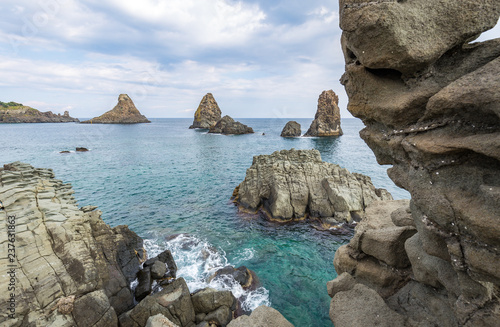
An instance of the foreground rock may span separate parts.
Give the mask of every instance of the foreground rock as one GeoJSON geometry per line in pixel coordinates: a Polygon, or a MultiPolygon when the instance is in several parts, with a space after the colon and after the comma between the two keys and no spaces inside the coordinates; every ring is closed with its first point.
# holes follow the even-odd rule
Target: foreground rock
{"type": "Polygon", "coordinates": [[[226,115],[213,126],[209,128],[209,133],[225,134],[226,135],[233,134],[237,135],[244,134],[254,133],[253,129],[250,127],[234,120],[234,119],[226,115]]]}
{"type": "MultiPolygon", "coordinates": [[[[424,1],[390,1],[363,3],[349,0],[341,2],[340,24],[343,31],[342,42],[347,69],[342,79],[349,97],[348,109],[353,115],[362,119],[367,127],[360,134],[374,152],[380,164],[392,164],[388,176],[411,193],[411,213],[417,232],[405,241],[404,250],[391,260],[411,263],[406,269],[412,278],[400,283],[390,292],[380,286],[382,273],[362,276],[365,284],[378,291],[389,307],[405,317],[410,325],[461,326],[497,326],[500,319],[500,302],[497,295],[500,284],[500,228],[497,221],[500,213],[500,155],[500,88],[499,73],[500,39],[470,44],[472,38],[496,24],[500,14],[500,2],[491,0],[479,2],[470,0],[442,1],[437,11],[424,5],[424,1]],[[427,26],[420,30],[414,26],[427,26]]],[[[336,267],[348,273],[362,259],[346,247],[341,247],[336,255],[336,267]]],[[[373,310],[369,305],[356,309],[351,305],[351,317],[367,314],[373,310]]],[[[352,322],[338,323],[336,312],[332,311],[331,316],[337,327],[352,326],[352,322]]],[[[381,262],[380,251],[384,246],[379,241],[376,253],[368,254],[381,262]]],[[[354,276],[358,281],[360,272],[356,269],[354,276]]],[[[379,267],[391,267],[373,262],[379,267]]],[[[388,284],[392,277],[386,273],[388,284]]]]}
{"type": "MultiPolygon", "coordinates": [[[[8,221],[6,217],[14,217],[16,258],[12,264],[16,265],[15,274],[17,279],[15,293],[16,305],[14,319],[9,319],[7,310],[3,310],[0,316],[0,324],[12,326],[47,326],[51,325],[64,326],[117,326],[117,316],[134,306],[133,296],[129,286],[139,270],[140,258],[144,253],[142,240],[125,226],[111,228],[102,221],[100,211],[96,210],[85,212],[78,209],[71,186],[56,179],[51,169],[36,169],[29,165],[18,162],[0,168],[0,199],[4,207],[0,212],[3,221],[8,221]]],[[[3,308],[8,308],[9,292],[0,292],[0,303],[3,308]]],[[[7,290],[8,279],[3,278],[0,282],[0,288],[7,290]]],[[[0,232],[7,236],[7,224],[0,224],[0,232]]]]}
{"type": "Polygon", "coordinates": [[[194,115],[193,124],[188,128],[193,129],[199,128],[202,129],[208,129],[214,126],[221,118],[221,111],[216,101],[211,93],[207,93],[203,98],[200,103],[194,115]]]}
{"type": "Polygon", "coordinates": [[[249,317],[245,315],[238,318],[234,320],[229,323],[228,327],[262,327],[266,326],[279,327],[293,327],[293,325],[275,309],[265,306],[260,306],[253,311],[249,317]]]}
{"type": "Polygon", "coordinates": [[[139,111],[131,99],[127,94],[120,94],[118,100],[118,104],[111,110],[98,117],[93,118],[93,119],[81,122],[82,123],[115,124],[124,124],[147,123],[151,122],[143,115],[139,111]]]}
{"type": "Polygon", "coordinates": [[[301,136],[301,125],[295,121],[289,121],[285,126],[282,131],[280,136],[285,137],[296,137],[301,136]]]}
{"type": "Polygon", "coordinates": [[[343,134],[340,124],[341,123],[340,110],[338,106],[338,96],[331,90],[323,91],[319,97],[317,110],[314,121],[312,122],[310,127],[304,136],[315,136],[319,137],[338,136],[343,134]]]}
{"type": "Polygon", "coordinates": [[[8,103],[0,102],[0,123],[55,123],[76,122],[80,121],[76,118],[70,117],[68,111],[65,111],[63,115],[59,114],[55,114],[50,111],[44,112],[40,112],[39,110],[23,105],[19,103],[11,102],[8,103]]]}
{"type": "Polygon", "coordinates": [[[291,150],[277,151],[270,155],[255,156],[252,165],[247,171],[245,179],[234,191],[234,200],[241,208],[255,212],[259,209],[273,219],[282,221],[297,220],[307,217],[319,218],[322,222],[335,224],[343,222],[361,219],[364,215],[365,206],[373,202],[393,198],[385,189],[375,189],[369,177],[361,174],[351,173],[347,170],[336,165],[322,161],[318,150],[291,150]]]}

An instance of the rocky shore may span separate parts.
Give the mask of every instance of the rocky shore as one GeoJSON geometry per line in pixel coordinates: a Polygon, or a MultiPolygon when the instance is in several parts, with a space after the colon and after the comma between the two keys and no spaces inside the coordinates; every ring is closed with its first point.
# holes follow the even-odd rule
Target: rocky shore
{"type": "Polygon", "coordinates": [[[328,284],[332,298],[330,316],[336,327],[359,325],[402,326],[497,326],[500,319],[500,229],[498,225],[500,214],[500,142],[500,87],[499,74],[500,39],[471,44],[472,39],[497,24],[500,13],[499,1],[442,1],[437,9],[423,5],[424,1],[379,1],[363,3],[347,0],[340,2],[340,25],[343,31],[342,43],[346,64],[346,71],[341,80],[349,96],[348,110],[355,116],[362,119],[367,127],[360,134],[374,152],[380,164],[390,164],[389,175],[394,182],[411,193],[410,209],[386,210],[374,225],[359,226],[349,245],[340,248],[335,255],[335,267],[340,277],[328,284]],[[388,217],[402,211],[412,214],[400,220],[390,222],[388,217]]]}
{"type": "Polygon", "coordinates": [[[12,102],[6,103],[0,102],[0,123],[57,123],[76,122],[80,122],[77,118],[70,117],[69,112],[65,111],[63,115],[59,114],[55,114],[50,111],[44,112],[40,112],[39,110],[23,105],[19,103],[12,102]]]}
{"type": "MultiPolygon", "coordinates": [[[[0,281],[0,288],[10,292],[0,292],[0,306],[5,309],[0,312],[0,326],[82,326],[185,327],[292,326],[278,311],[264,306],[258,308],[249,316],[244,315],[237,318],[238,302],[230,291],[220,291],[208,288],[191,294],[183,278],[175,275],[177,268],[170,251],[166,250],[156,257],[148,259],[143,246],[143,240],[126,226],[108,227],[101,218],[102,212],[93,206],[78,208],[71,185],[56,179],[52,170],[35,168],[27,164],[16,162],[0,168],[0,218],[7,223],[0,224],[0,234],[9,236],[2,243],[6,257],[2,257],[2,267],[12,267],[0,281]],[[137,278],[138,285],[134,289],[130,287],[137,278]]],[[[256,279],[247,268],[238,269],[227,267],[212,276],[235,275],[249,288],[256,279]]]]}
{"type": "Polygon", "coordinates": [[[340,166],[322,161],[318,150],[298,150],[293,149],[277,151],[270,155],[264,155],[254,156],[252,166],[247,169],[245,180],[233,192],[234,200],[241,210],[253,212],[261,211],[270,219],[281,221],[301,220],[307,217],[319,219],[322,224],[329,225],[336,225],[344,222],[359,221],[363,217],[366,206],[375,201],[392,199],[391,195],[384,189],[377,189],[373,186],[370,177],[356,173],[351,173],[340,166]]]}
{"type": "Polygon", "coordinates": [[[151,122],[143,115],[140,112],[136,107],[131,98],[126,94],[120,94],[119,96],[117,105],[111,110],[107,112],[102,115],[91,119],[86,121],[82,121],[81,123],[92,124],[126,124],[147,123],[151,122]]]}

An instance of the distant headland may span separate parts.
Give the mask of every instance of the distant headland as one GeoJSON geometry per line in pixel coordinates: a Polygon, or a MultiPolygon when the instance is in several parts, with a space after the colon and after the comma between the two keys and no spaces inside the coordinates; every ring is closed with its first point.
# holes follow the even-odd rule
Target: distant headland
{"type": "Polygon", "coordinates": [[[79,120],[70,116],[68,111],[65,111],[63,115],[59,114],[55,114],[50,111],[42,112],[38,110],[20,103],[13,102],[9,102],[5,103],[0,101],[0,123],[56,123],[75,122],[79,122],[79,120]]]}

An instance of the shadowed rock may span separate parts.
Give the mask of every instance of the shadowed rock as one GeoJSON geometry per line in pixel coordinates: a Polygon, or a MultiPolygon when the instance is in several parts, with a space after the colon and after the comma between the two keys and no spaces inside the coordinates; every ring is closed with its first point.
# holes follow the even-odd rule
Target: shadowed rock
{"type": "Polygon", "coordinates": [[[143,115],[139,111],[131,99],[127,94],[120,94],[118,100],[118,104],[111,110],[98,117],[93,118],[93,119],[81,122],[81,123],[104,124],[124,124],[147,123],[151,122],[143,115]]]}
{"type": "Polygon", "coordinates": [[[281,134],[282,137],[296,137],[301,136],[301,125],[295,121],[289,121],[285,126],[282,131],[281,134]]]}
{"type": "Polygon", "coordinates": [[[312,122],[310,127],[304,136],[316,136],[321,137],[334,136],[338,136],[343,134],[340,124],[341,123],[340,116],[340,110],[338,106],[338,96],[331,90],[323,91],[318,100],[318,106],[314,121],[312,122]]]}
{"type": "Polygon", "coordinates": [[[213,126],[209,128],[209,133],[215,133],[228,135],[233,134],[237,135],[244,134],[254,133],[253,129],[250,127],[234,120],[234,119],[226,115],[213,126]]]}

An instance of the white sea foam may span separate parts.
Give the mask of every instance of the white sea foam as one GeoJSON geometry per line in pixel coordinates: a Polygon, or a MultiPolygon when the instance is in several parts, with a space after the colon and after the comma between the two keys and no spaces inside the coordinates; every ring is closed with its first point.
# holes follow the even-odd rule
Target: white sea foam
{"type": "MultiPolygon", "coordinates": [[[[170,250],[178,267],[177,276],[184,278],[191,292],[193,292],[208,287],[220,290],[228,290],[232,291],[233,295],[240,300],[243,310],[247,311],[251,311],[261,305],[265,305],[270,306],[269,295],[269,291],[262,286],[252,291],[246,291],[241,286],[232,276],[225,276],[221,278],[214,279],[207,283],[207,279],[219,269],[232,264],[226,259],[226,253],[221,249],[217,249],[212,245],[192,235],[181,234],[171,240],[149,239],[144,240],[144,244],[148,254],[148,259],[156,256],[166,249],[170,250]]],[[[254,256],[253,249],[245,249],[238,254],[237,263],[253,257],[254,256]]]]}

